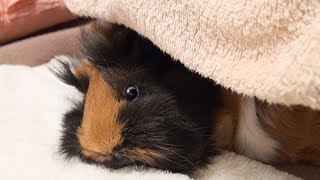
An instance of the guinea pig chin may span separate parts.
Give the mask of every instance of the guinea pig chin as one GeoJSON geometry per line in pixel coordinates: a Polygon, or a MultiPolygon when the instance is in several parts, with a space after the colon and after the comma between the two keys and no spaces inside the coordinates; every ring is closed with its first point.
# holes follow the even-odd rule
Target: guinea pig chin
{"type": "Polygon", "coordinates": [[[102,162],[108,160],[115,147],[119,145],[123,142],[123,138],[121,134],[124,125],[117,121],[117,117],[119,112],[121,108],[125,102],[121,100],[120,101],[115,98],[113,90],[102,78],[98,71],[92,71],[91,74],[89,85],[84,106],[83,118],[81,124],[77,129],[76,135],[79,140],[80,145],[82,149],[82,154],[98,162],[102,162]]]}

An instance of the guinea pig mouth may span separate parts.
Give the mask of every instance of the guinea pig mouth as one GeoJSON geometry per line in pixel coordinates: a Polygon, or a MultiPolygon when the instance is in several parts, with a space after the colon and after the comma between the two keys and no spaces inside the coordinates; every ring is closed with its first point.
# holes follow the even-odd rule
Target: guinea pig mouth
{"type": "Polygon", "coordinates": [[[103,153],[98,152],[86,149],[84,149],[83,148],[82,153],[86,159],[90,159],[90,161],[93,161],[97,163],[105,166],[112,169],[118,169],[123,167],[126,166],[132,165],[133,163],[132,161],[116,152],[111,154],[103,153]]]}
{"type": "Polygon", "coordinates": [[[117,169],[127,166],[133,165],[134,163],[130,161],[126,158],[125,157],[121,157],[117,158],[114,157],[110,160],[104,161],[103,164],[104,165],[109,168],[116,169],[117,169]]]}
{"type": "Polygon", "coordinates": [[[98,152],[92,150],[86,149],[84,149],[82,150],[84,155],[98,162],[102,162],[107,161],[112,159],[112,156],[109,154],[98,152]]]}

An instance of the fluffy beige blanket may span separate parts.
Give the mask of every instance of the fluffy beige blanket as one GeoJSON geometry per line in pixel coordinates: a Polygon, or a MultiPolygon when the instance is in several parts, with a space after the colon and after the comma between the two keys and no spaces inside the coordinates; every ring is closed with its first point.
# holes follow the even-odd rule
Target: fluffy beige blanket
{"type": "Polygon", "coordinates": [[[252,96],[253,95],[270,102],[289,105],[294,104],[301,104],[320,110],[320,0],[248,0],[244,1],[234,0],[64,0],[70,10],[79,15],[100,18],[113,22],[123,24],[132,28],[144,36],[152,40],[155,44],[191,69],[214,80],[220,84],[237,92],[252,96]]]}

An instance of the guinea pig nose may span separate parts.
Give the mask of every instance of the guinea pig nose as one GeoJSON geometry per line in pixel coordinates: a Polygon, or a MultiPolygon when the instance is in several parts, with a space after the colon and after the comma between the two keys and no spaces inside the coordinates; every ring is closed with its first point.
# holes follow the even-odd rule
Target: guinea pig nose
{"type": "Polygon", "coordinates": [[[108,161],[112,159],[112,157],[110,153],[107,153],[99,151],[95,151],[88,149],[84,149],[83,151],[84,155],[93,159],[94,160],[99,162],[108,161]]]}
{"type": "Polygon", "coordinates": [[[113,157],[112,160],[106,162],[108,163],[106,165],[111,168],[116,169],[122,168],[122,167],[130,165],[130,160],[129,162],[126,158],[122,157],[113,157]]]}

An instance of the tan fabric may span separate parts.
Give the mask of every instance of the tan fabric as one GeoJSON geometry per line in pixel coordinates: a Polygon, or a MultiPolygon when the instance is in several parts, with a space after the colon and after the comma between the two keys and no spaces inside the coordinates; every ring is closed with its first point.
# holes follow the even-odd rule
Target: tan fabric
{"type": "Polygon", "coordinates": [[[46,28],[59,23],[68,21],[75,18],[65,6],[63,0],[0,0],[0,44],[14,39],[19,38],[44,28],[46,28]]]}
{"type": "Polygon", "coordinates": [[[49,61],[53,56],[64,54],[75,55],[79,55],[80,45],[78,38],[79,34],[79,27],[74,27],[76,28],[72,28],[46,34],[19,41],[0,47],[0,64],[21,64],[31,66],[35,66],[49,61]]]}
{"type": "Polygon", "coordinates": [[[152,40],[159,47],[184,63],[189,68],[198,72],[239,93],[256,96],[271,102],[277,102],[285,104],[301,104],[315,108],[320,109],[320,0],[296,0],[292,1],[282,0],[248,0],[244,1],[234,0],[123,0],[65,0],[67,6],[75,13],[85,16],[91,16],[126,25],[152,40]]]}

